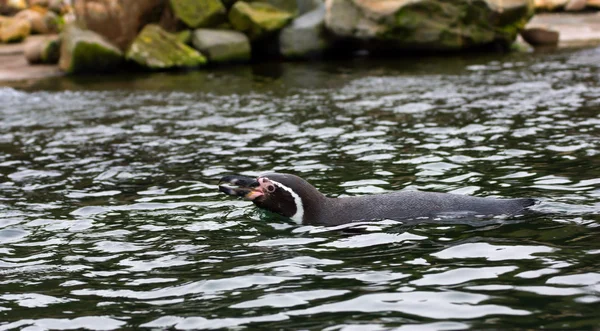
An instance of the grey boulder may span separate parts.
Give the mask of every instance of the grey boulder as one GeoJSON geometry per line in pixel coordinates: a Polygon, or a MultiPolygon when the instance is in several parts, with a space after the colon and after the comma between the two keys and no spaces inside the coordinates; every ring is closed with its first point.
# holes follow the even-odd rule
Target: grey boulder
{"type": "Polygon", "coordinates": [[[202,53],[207,57],[209,62],[215,63],[236,62],[242,62],[250,60],[251,54],[251,48],[249,40],[245,34],[236,31],[216,29],[196,29],[192,36],[192,43],[193,47],[202,53]]]}
{"type": "Polygon", "coordinates": [[[327,38],[325,26],[325,16],[326,12],[324,4],[317,8],[293,20],[291,24],[283,29],[279,36],[280,53],[285,57],[290,58],[302,58],[316,56],[320,55],[326,51],[330,46],[330,42],[327,38]]]}

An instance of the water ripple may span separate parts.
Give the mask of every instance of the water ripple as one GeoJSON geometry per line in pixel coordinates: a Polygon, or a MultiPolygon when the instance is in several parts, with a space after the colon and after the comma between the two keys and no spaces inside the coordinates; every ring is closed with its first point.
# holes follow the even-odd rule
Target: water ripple
{"type": "Polygon", "coordinates": [[[19,89],[0,87],[0,330],[35,329],[222,329],[417,330],[498,329],[595,329],[600,323],[597,312],[599,293],[600,163],[600,81],[600,51],[589,50],[556,53],[512,54],[497,58],[475,56],[308,64],[278,64],[266,70],[260,65],[203,71],[94,79],[52,79],[19,89]],[[218,178],[231,172],[251,176],[272,170],[300,174],[329,196],[351,196],[412,189],[482,196],[539,198],[542,202],[524,215],[486,219],[457,219],[456,215],[430,220],[360,222],[332,227],[301,225],[256,210],[251,203],[224,196],[217,191],[218,178]]]}

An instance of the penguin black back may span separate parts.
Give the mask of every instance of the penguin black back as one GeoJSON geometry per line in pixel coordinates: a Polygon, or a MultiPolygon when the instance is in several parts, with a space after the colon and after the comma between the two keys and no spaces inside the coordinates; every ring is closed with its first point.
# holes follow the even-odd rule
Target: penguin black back
{"type": "Polygon", "coordinates": [[[289,174],[269,173],[254,179],[248,178],[240,181],[240,176],[225,176],[220,182],[238,183],[242,182],[248,184],[243,187],[236,189],[224,188],[220,186],[220,190],[230,195],[243,196],[259,207],[292,219],[297,223],[317,225],[337,225],[356,221],[386,219],[402,219],[424,217],[435,217],[439,215],[457,213],[486,216],[503,214],[508,215],[515,214],[534,204],[537,200],[531,199],[501,199],[474,197],[444,193],[413,191],[406,191],[357,197],[327,198],[308,182],[297,176],[289,174]]]}

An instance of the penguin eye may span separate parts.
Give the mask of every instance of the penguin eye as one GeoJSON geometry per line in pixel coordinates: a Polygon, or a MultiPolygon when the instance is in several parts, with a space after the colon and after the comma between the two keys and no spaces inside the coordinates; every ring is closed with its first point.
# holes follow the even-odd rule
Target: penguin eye
{"type": "Polygon", "coordinates": [[[275,191],[275,187],[272,185],[268,185],[266,188],[268,192],[272,192],[271,193],[275,191]]]}

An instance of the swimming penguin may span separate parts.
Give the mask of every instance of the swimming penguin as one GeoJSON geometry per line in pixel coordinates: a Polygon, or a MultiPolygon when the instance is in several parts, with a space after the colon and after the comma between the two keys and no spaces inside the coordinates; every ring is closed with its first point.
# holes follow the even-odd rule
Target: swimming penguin
{"type": "Polygon", "coordinates": [[[457,213],[475,215],[489,215],[514,214],[536,203],[536,200],[527,198],[511,199],[504,199],[484,198],[442,193],[411,191],[405,191],[356,197],[328,198],[305,180],[295,175],[279,173],[270,173],[254,178],[234,175],[223,177],[219,182],[219,190],[229,195],[242,197],[253,202],[256,206],[289,218],[298,224],[333,226],[356,221],[391,219],[408,219],[420,217],[435,217],[440,215],[457,213]],[[238,187],[220,185],[225,182],[238,187]]]}

